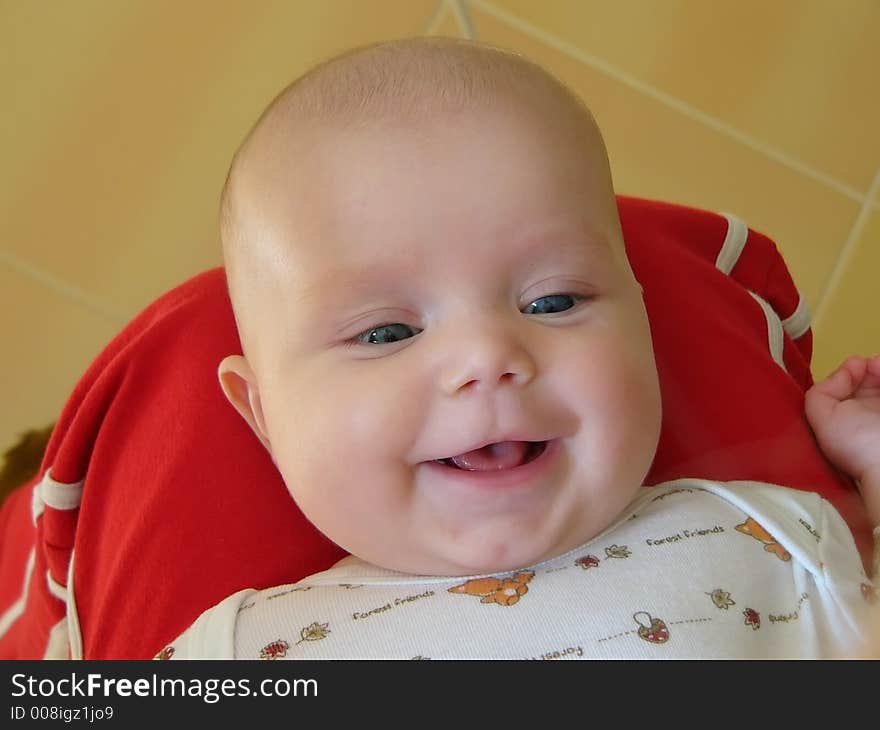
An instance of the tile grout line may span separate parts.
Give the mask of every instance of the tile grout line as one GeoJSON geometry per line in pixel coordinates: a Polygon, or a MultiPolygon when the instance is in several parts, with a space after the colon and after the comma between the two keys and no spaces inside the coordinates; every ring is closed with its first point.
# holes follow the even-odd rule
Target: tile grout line
{"type": "Polygon", "coordinates": [[[450,8],[460,31],[467,40],[476,40],[477,38],[474,27],[470,18],[465,0],[448,0],[450,8]]]}
{"type": "Polygon", "coordinates": [[[619,69],[610,63],[552,35],[528,22],[497,8],[486,0],[467,0],[470,4],[496,19],[562,53],[655,100],[687,117],[731,138],[756,152],[861,204],[872,199],[850,186],[835,179],[759,140],[729,124],[708,114],[668,93],[662,91],[619,69]]]}
{"type": "Polygon", "coordinates": [[[87,294],[80,289],[61,280],[26,263],[8,252],[0,251],[0,263],[12,271],[50,290],[55,294],[72,301],[97,314],[116,325],[124,324],[128,318],[110,307],[102,301],[87,294]]]}
{"type": "Polygon", "coordinates": [[[432,35],[438,26],[443,16],[447,4],[447,0],[438,0],[438,3],[423,32],[423,35],[432,35]]]}
{"type": "Polygon", "coordinates": [[[830,298],[843,276],[870,215],[879,205],[874,201],[880,192],[880,168],[877,169],[860,210],[838,255],[815,309],[812,326],[815,334],[817,329],[821,328],[822,321],[827,314],[830,298]]]}

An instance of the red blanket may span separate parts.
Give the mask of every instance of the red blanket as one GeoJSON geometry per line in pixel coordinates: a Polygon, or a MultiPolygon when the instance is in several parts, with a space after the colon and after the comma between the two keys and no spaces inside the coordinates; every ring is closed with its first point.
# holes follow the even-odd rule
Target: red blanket
{"type": "MultiPolygon", "coordinates": [[[[289,582],[329,566],[344,554],[306,522],[292,501],[272,463],[248,428],[223,398],[214,373],[221,358],[240,349],[221,269],[201,274],[158,299],[128,325],[94,361],[69,398],[50,441],[38,479],[14,492],[0,510],[0,658],[78,657],[93,658],[150,658],[208,607],[236,590],[289,582]]],[[[808,317],[784,263],[771,240],[730,217],[662,203],[620,197],[619,204],[630,260],[644,289],[657,355],[664,411],[660,445],[647,483],[687,476],[768,481],[817,492],[829,499],[848,521],[865,556],[870,548],[870,530],[853,486],[824,460],[803,417],[803,393],[810,384],[811,336],[808,317]]]]}

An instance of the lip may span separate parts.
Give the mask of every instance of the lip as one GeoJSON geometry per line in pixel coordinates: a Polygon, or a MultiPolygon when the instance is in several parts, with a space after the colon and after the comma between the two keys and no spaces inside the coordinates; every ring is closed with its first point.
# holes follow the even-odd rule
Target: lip
{"type": "Polygon", "coordinates": [[[552,440],[531,438],[520,434],[507,434],[484,440],[462,448],[451,453],[440,456],[434,457],[434,460],[449,459],[457,455],[464,454],[481,449],[492,444],[501,443],[511,441],[517,441],[533,443],[542,441],[546,441],[549,444],[552,440]]]}
{"type": "Polygon", "coordinates": [[[456,484],[485,489],[503,489],[522,485],[543,474],[554,462],[560,450],[559,438],[546,441],[546,446],[543,452],[536,458],[530,462],[506,469],[486,471],[474,471],[453,468],[433,461],[422,463],[435,476],[456,484]]]}

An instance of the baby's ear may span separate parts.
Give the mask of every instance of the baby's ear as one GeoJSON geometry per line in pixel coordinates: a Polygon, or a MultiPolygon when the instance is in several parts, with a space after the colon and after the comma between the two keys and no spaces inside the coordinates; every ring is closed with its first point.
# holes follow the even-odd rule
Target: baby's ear
{"type": "Polygon", "coordinates": [[[266,430],[259,389],[255,376],[246,359],[240,355],[231,355],[224,358],[218,366],[218,378],[225,397],[247,423],[263,444],[271,452],[271,447],[266,430]]]}

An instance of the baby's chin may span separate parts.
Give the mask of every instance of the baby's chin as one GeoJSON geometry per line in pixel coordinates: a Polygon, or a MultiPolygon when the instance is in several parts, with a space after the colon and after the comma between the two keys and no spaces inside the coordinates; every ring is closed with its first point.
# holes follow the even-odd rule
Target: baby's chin
{"type": "Polygon", "coordinates": [[[421,556],[410,553],[409,559],[401,562],[397,565],[389,565],[386,560],[386,567],[408,574],[432,576],[475,576],[514,572],[520,570],[526,569],[575,549],[582,541],[577,541],[573,544],[559,542],[549,546],[536,546],[510,541],[506,541],[500,544],[469,550],[460,545],[456,545],[444,555],[421,556]]]}

